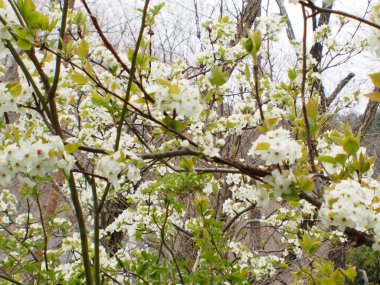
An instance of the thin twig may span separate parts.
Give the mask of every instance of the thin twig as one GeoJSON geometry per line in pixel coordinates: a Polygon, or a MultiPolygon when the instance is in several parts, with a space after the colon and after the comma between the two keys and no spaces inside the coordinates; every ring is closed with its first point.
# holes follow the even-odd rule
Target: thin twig
{"type": "Polygon", "coordinates": [[[306,2],[302,1],[300,1],[300,3],[302,6],[310,8],[315,10],[320,13],[329,13],[344,16],[348,18],[350,18],[375,28],[380,29],[380,25],[377,24],[373,22],[367,20],[358,16],[353,15],[342,11],[331,9],[319,7],[315,5],[310,1],[306,2]]]}

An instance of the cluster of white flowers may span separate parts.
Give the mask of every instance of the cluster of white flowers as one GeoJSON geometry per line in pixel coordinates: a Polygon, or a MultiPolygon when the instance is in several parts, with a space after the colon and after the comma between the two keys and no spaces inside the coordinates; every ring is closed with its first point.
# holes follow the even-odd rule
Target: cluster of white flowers
{"type": "Polygon", "coordinates": [[[324,25],[319,26],[315,31],[313,35],[314,35],[314,41],[316,42],[323,41],[332,35],[331,27],[328,25],[324,24],[324,25]]]}
{"type": "Polygon", "coordinates": [[[217,20],[219,21],[213,23],[211,22],[204,24],[210,32],[208,33],[204,33],[202,37],[203,46],[202,51],[197,53],[192,61],[192,64],[197,65],[203,65],[209,67],[213,67],[215,63],[215,57],[225,62],[235,62],[236,59],[246,55],[246,52],[241,44],[233,45],[229,44],[235,40],[236,27],[236,23],[227,17],[222,17],[217,20]]]}
{"type": "Polygon", "coordinates": [[[241,268],[249,268],[257,280],[261,280],[263,278],[267,276],[273,276],[276,272],[276,267],[285,262],[285,260],[275,255],[261,256],[263,255],[256,254],[239,242],[232,241],[228,243],[231,250],[238,258],[238,263],[241,268]]]}
{"type": "Polygon", "coordinates": [[[0,83],[0,117],[6,112],[12,112],[18,111],[18,105],[27,102],[31,98],[32,88],[25,82],[20,83],[11,83],[8,88],[5,83],[0,83]]]}
{"type": "Polygon", "coordinates": [[[256,124],[252,115],[248,114],[243,114],[239,113],[241,114],[233,114],[225,118],[220,118],[218,121],[218,125],[215,126],[215,130],[221,131],[225,131],[229,134],[242,134],[245,127],[249,125],[256,125],[256,124]]]}
{"type": "MultiPolygon", "coordinates": [[[[232,195],[232,199],[228,199],[224,202],[223,207],[223,212],[231,216],[237,215],[236,213],[248,207],[254,203],[261,207],[267,206],[269,202],[269,195],[267,190],[260,184],[253,186],[248,183],[244,183],[238,179],[237,180],[234,184],[230,189],[232,195]]],[[[228,180],[233,181],[230,177],[228,180]]]]}
{"type": "Polygon", "coordinates": [[[295,181],[295,177],[293,173],[290,171],[285,170],[281,172],[277,169],[276,168],[273,172],[272,170],[271,176],[265,176],[264,181],[273,187],[273,192],[276,198],[281,197],[282,194],[290,194],[291,192],[290,188],[288,187],[291,185],[292,181],[295,181]]]}
{"type": "Polygon", "coordinates": [[[279,34],[284,27],[286,22],[286,20],[284,17],[276,15],[269,15],[268,17],[264,18],[259,18],[258,21],[258,25],[257,29],[261,31],[265,37],[269,39],[271,41],[277,41],[278,39],[279,34]]]}
{"type": "Polygon", "coordinates": [[[8,28],[4,26],[2,22],[0,22],[0,55],[3,56],[3,55],[6,51],[5,46],[3,40],[9,40],[11,39],[11,35],[8,30],[8,28]]]}
{"type": "Polygon", "coordinates": [[[255,256],[254,255],[249,249],[244,246],[239,242],[230,241],[229,246],[231,250],[239,259],[239,263],[243,268],[249,266],[248,261],[255,256]]]}
{"type": "Polygon", "coordinates": [[[193,141],[197,143],[200,148],[203,149],[203,153],[211,157],[215,157],[220,155],[219,152],[219,148],[215,147],[218,145],[223,145],[224,141],[223,139],[220,140],[214,143],[214,138],[213,134],[209,131],[205,131],[204,128],[204,123],[202,122],[198,122],[190,126],[190,133],[192,134],[193,140],[193,141]]]}
{"type": "Polygon", "coordinates": [[[267,165],[276,164],[282,165],[284,161],[288,161],[291,165],[298,159],[302,157],[302,146],[296,141],[290,137],[290,132],[281,128],[277,129],[278,130],[270,131],[264,135],[260,135],[258,139],[254,142],[252,147],[248,153],[250,156],[260,155],[267,165]]]}
{"type": "Polygon", "coordinates": [[[324,223],[328,225],[331,224],[337,226],[339,230],[344,231],[345,227],[354,228],[361,231],[365,231],[369,228],[373,228],[370,225],[372,221],[373,212],[371,208],[372,201],[374,197],[374,191],[371,189],[364,186],[353,180],[344,180],[331,186],[329,191],[326,191],[324,198],[324,203],[320,210],[320,214],[324,223]]]}
{"type": "MultiPolygon", "coordinates": [[[[245,203],[239,202],[234,199],[227,198],[223,204],[223,213],[227,214],[229,216],[233,217],[246,208],[245,203]]],[[[238,220],[239,220],[243,217],[239,216],[238,220]]]]}
{"type": "MultiPolygon", "coordinates": [[[[378,29],[373,29],[369,35],[368,38],[368,43],[370,50],[374,52],[377,56],[378,57],[380,57],[380,30],[378,29]]],[[[373,22],[379,25],[380,25],[380,4],[378,4],[373,7],[372,12],[370,17],[373,22]]]]}
{"type": "MultiPolygon", "coordinates": [[[[327,156],[335,158],[339,155],[347,155],[342,146],[336,144],[328,140],[329,135],[330,136],[331,132],[326,132],[326,138],[322,138],[318,139],[317,149],[320,156],[327,156]]],[[[323,165],[326,175],[337,174],[344,170],[343,164],[335,163],[331,163],[325,162],[323,165]]],[[[358,153],[363,155],[367,153],[367,149],[364,147],[360,147],[358,153]]],[[[373,172],[373,168],[372,167],[366,174],[369,178],[373,172]]],[[[348,156],[347,163],[352,162],[353,158],[348,156]]],[[[352,174],[356,177],[358,175],[355,173],[352,174]]]]}
{"type": "Polygon", "coordinates": [[[150,92],[155,92],[155,97],[157,106],[160,111],[163,112],[171,113],[175,111],[178,115],[185,117],[196,119],[198,118],[203,108],[199,91],[197,87],[192,87],[190,83],[186,80],[180,80],[176,83],[158,84],[151,87],[150,92]]]}
{"type": "Polygon", "coordinates": [[[118,151],[111,155],[106,155],[97,160],[95,173],[104,177],[113,185],[115,189],[120,189],[120,184],[119,179],[121,174],[125,174],[129,181],[136,182],[140,177],[140,171],[131,161],[126,159],[126,155],[130,156],[133,160],[137,160],[139,158],[135,154],[129,151],[118,151]]]}
{"type": "Polygon", "coordinates": [[[282,264],[285,264],[285,259],[277,256],[275,255],[270,255],[266,256],[258,254],[256,254],[254,258],[251,259],[251,262],[253,270],[252,270],[257,280],[260,280],[268,276],[273,276],[275,275],[277,271],[276,267],[282,264]]]}
{"type": "Polygon", "coordinates": [[[31,176],[37,176],[44,177],[56,170],[58,168],[64,170],[65,174],[68,175],[70,170],[73,166],[74,162],[73,157],[64,152],[64,148],[61,138],[54,136],[46,136],[42,139],[34,140],[23,140],[18,143],[11,144],[5,147],[0,153],[0,185],[7,186],[14,178],[16,174],[20,173],[27,174],[31,176]]]}
{"type": "Polygon", "coordinates": [[[17,201],[16,196],[12,194],[9,190],[4,189],[0,191],[0,222],[4,224],[6,224],[10,222],[9,217],[9,215],[16,213],[17,209],[17,201]],[[4,215],[1,213],[2,211],[4,215]]]}
{"type": "MultiPolygon", "coordinates": [[[[373,231],[375,240],[376,241],[380,241],[380,228],[379,224],[380,216],[380,205],[378,197],[380,187],[379,183],[373,180],[365,181],[365,185],[362,185],[356,181],[352,180],[344,180],[336,184],[333,184],[325,194],[324,198],[324,202],[319,212],[320,215],[324,224],[337,226],[340,231],[343,231],[348,228],[352,228],[364,232],[373,231]]],[[[375,242],[373,246],[374,250],[380,250],[380,242],[375,242]]]]}

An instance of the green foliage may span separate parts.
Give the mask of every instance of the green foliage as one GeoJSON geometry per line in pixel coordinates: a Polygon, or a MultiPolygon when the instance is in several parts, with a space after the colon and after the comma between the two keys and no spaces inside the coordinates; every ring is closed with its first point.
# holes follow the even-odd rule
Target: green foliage
{"type": "Polygon", "coordinates": [[[346,269],[340,268],[335,269],[332,261],[326,261],[321,258],[317,259],[310,259],[310,267],[304,266],[298,271],[294,273],[295,278],[296,282],[292,284],[301,284],[316,285],[340,285],[351,284],[355,279],[357,274],[355,268],[350,266],[346,269]]]}
{"type": "Polygon", "coordinates": [[[374,284],[380,284],[380,262],[378,254],[374,253],[372,249],[368,247],[364,246],[360,246],[360,247],[348,249],[346,255],[346,262],[357,268],[357,278],[353,284],[358,285],[364,285],[363,273],[358,270],[363,270],[366,272],[369,282],[374,282],[374,284]]]}
{"type": "Polygon", "coordinates": [[[223,68],[220,66],[216,66],[211,69],[211,76],[209,79],[210,83],[215,86],[218,87],[224,85],[228,80],[229,76],[229,72],[227,71],[223,71],[223,68]]]}

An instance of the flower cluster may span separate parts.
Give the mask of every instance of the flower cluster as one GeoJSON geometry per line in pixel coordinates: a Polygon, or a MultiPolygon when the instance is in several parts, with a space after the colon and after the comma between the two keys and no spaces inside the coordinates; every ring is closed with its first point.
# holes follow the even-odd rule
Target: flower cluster
{"type": "Polygon", "coordinates": [[[30,176],[34,176],[45,177],[56,169],[58,168],[62,169],[67,176],[74,163],[72,156],[71,156],[64,152],[63,143],[59,137],[51,136],[46,136],[42,139],[38,139],[34,141],[30,140],[21,141],[7,146],[0,152],[0,185],[7,186],[14,178],[19,173],[26,174],[30,176]]]}
{"type": "Polygon", "coordinates": [[[134,153],[127,151],[129,152],[118,151],[111,155],[105,156],[98,159],[95,172],[99,175],[104,177],[113,185],[115,189],[120,189],[120,184],[119,180],[121,175],[125,174],[128,180],[132,182],[136,182],[140,177],[140,171],[133,162],[128,160],[125,155],[129,156],[136,161],[138,158],[134,153]]]}
{"type": "MultiPolygon", "coordinates": [[[[380,30],[378,29],[373,29],[370,34],[368,38],[368,40],[369,48],[375,53],[377,57],[380,57],[380,44],[379,46],[380,38],[380,30]]],[[[370,17],[373,22],[377,24],[380,24],[380,4],[373,6],[372,12],[370,17]]]]}
{"type": "Polygon", "coordinates": [[[260,135],[258,139],[253,143],[252,147],[248,153],[250,156],[260,155],[267,165],[276,164],[282,165],[284,161],[288,161],[291,165],[298,159],[302,156],[302,146],[296,141],[290,137],[290,132],[281,128],[277,129],[278,130],[270,131],[264,135],[260,135]]]}
{"type": "Polygon", "coordinates": [[[219,156],[219,148],[215,147],[218,145],[223,145],[224,141],[223,139],[218,140],[220,141],[214,142],[214,137],[210,131],[205,131],[204,128],[204,123],[200,122],[197,122],[197,123],[190,126],[190,129],[193,136],[193,140],[199,145],[199,147],[203,149],[203,153],[211,157],[219,156]]]}
{"type": "Polygon", "coordinates": [[[7,112],[14,112],[19,110],[18,105],[27,102],[31,97],[32,92],[32,88],[25,82],[20,83],[20,82],[7,83],[9,84],[0,83],[0,116],[7,112]]]}
{"type": "Polygon", "coordinates": [[[295,179],[295,178],[294,174],[290,171],[285,170],[281,172],[277,169],[272,172],[270,176],[265,176],[264,181],[273,187],[273,191],[274,195],[276,198],[281,197],[282,194],[290,194],[291,192],[290,186],[295,179]]]}
{"type": "MultiPolygon", "coordinates": [[[[327,225],[332,225],[337,226],[340,231],[350,228],[364,232],[373,231],[374,235],[376,241],[380,240],[380,229],[379,225],[380,213],[379,214],[380,206],[379,200],[378,198],[380,186],[377,182],[371,180],[369,184],[364,182],[361,184],[353,180],[343,180],[340,182],[332,185],[325,194],[324,198],[324,202],[319,212],[323,222],[327,225]]],[[[376,242],[374,245],[374,249],[379,250],[376,242]]]]}
{"type": "Polygon", "coordinates": [[[151,92],[154,92],[157,103],[157,106],[160,111],[170,113],[175,112],[179,115],[185,117],[196,119],[198,118],[203,108],[201,104],[201,100],[199,90],[195,87],[191,87],[191,84],[185,80],[181,80],[176,83],[172,83],[162,79],[161,80],[157,80],[159,84],[156,85],[151,88],[151,92]]]}

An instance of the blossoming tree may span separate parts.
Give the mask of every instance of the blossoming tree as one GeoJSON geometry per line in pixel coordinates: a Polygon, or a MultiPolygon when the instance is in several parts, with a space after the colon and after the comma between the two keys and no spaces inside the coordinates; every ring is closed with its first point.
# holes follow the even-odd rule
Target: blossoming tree
{"type": "MultiPolygon", "coordinates": [[[[38,10],[32,0],[0,0],[0,43],[1,59],[12,58],[17,65],[18,79],[0,83],[0,280],[2,284],[270,284],[283,279],[296,284],[343,284],[354,281],[357,274],[354,267],[334,265],[325,250],[335,244],[366,245],[380,252],[380,184],[373,176],[372,167],[374,160],[360,144],[361,133],[344,124],[333,130],[330,123],[337,109],[332,104],[352,75],[338,84],[338,91],[327,97],[321,78],[323,57],[351,56],[366,47],[368,41],[378,54],[380,26],[380,6],[376,3],[370,6],[372,16],[368,19],[333,10],[333,2],[290,1],[302,8],[304,30],[303,41],[297,42],[288,25],[288,34],[296,60],[291,68],[280,66],[281,80],[274,80],[264,62],[270,62],[270,49],[287,20],[283,17],[257,19],[256,29],[237,32],[237,24],[226,16],[204,25],[203,51],[188,66],[181,61],[171,64],[162,63],[150,53],[156,16],[164,5],[152,5],[146,0],[141,10],[141,25],[134,46],[125,51],[114,49],[85,0],[77,10],[69,9],[69,1],[63,0],[61,6],[52,3],[47,10],[38,10]],[[333,37],[328,18],[337,15],[341,30],[350,22],[371,27],[371,37],[359,43],[333,37]],[[313,24],[314,44],[307,41],[308,26],[313,24]],[[88,33],[91,25],[96,35],[88,33]]],[[[380,74],[374,73],[370,77],[375,87],[380,89],[380,74]]],[[[366,95],[376,102],[380,96],[376,90],[366,95]]],[[[344,105],[352,104],[352,98],[344,97],[344,105]]],[[[278,0],[281,12],[285,7],[278,0]]]]}

